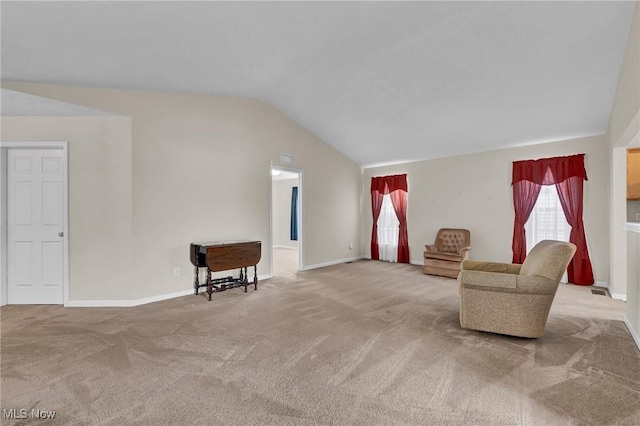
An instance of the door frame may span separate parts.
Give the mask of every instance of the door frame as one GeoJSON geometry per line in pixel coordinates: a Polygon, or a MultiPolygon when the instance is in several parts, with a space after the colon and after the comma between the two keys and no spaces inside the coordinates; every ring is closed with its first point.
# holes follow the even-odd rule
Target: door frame
{"type": "Polygon", "coordinates": [[[627,231],[625,227],[627,219],[627,149],[640,146],[640,111],[638,111],[630,122],[620,138],[611,145],[610,178],[610,236],[609,279],[608,288],[612,298],[626,301],[629,287],[627,273],[628,256],[627,251],[627,231]]]}
{"type": "Polygon", "coordinates": [[[303,184],[303,170],[276,165],[271,162],[269,169],[269,186],[270,190],[269,195],[269,234],[270,242],[269,246],[270,258],[270,269],[269,276],[273,276],[273,198],[273,181],[272,170],[280,170],[298,174],[298,262],[298,270],[300,271],[304,270],[304,206],[303,199],[304,195],[303,184]]]}
{"type": "Polygon", "coordinates": [[[7,195],[8,173],[7,162],[8,150],[13,149],[49,149],[62,151],[63,183],[62,203],[63,225],[64,236],[63,241],[63,306],[67,306],[69,301],[69,200],[68,191],[69,187],[68,162],[68,142],[64,141],[54,142],[8,142],[0,141],[0,162],[1,166],[0,181],[0,197],[1,201],[0,216],[0,306],[6,305],[8,300],[7,263],[7,241],[8,235],[7,212],[7,206],[8,200],[7,195]]]}

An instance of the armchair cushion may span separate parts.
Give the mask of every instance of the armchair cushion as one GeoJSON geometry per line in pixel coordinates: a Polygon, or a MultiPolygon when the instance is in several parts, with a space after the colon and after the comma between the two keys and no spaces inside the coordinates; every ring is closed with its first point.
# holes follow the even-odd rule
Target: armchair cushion
{"type": "Polygon", "coordinates": [[[463,262],[463,257],[457,254],[444,252],[430,252],[426,251],[424,254],[424,259],[435,259],[456,262],[463,262]]]}

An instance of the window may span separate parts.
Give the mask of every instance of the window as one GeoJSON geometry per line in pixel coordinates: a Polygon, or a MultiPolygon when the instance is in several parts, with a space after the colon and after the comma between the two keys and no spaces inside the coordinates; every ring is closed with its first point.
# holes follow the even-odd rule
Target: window
{"type": "Polygon", "coordinates": [[[380,260],[392,262],[397,262],[398,252],[399,228],[399,221],[397,217],[389,194],[385,194],[383,200],[379,218],[378,221],[378,243],[380,260]]]}
{"type": "Polygon", "coordinates": [[[371,202],[373,221],[371,240],[371,258],[377,260],[385,260],[402,263],[409,263],[409,250],[407,224],[407,196],[408,190],[406,174],[396,175],[371,178],[371,202]],[[384,259],[380,255],[380,245],[384,245],[385,255],[384,259]],[[385,206],[383,215],[383,202],[385,206]],[[393,253],[388,252],[393,249],[393,253]]]}
{"type": "MultiPolygon", "coordinates": [[[[543,185],[538,198],[531,214],[525,226],[527,245],[527,253],[539,242],[547,239],[563,241],[569,241],[571,227],[566,220],[557,192],[555,185],[543,185]]],[[[563,283],[567,281],[566,272],[562,279],[563,283]]]]}

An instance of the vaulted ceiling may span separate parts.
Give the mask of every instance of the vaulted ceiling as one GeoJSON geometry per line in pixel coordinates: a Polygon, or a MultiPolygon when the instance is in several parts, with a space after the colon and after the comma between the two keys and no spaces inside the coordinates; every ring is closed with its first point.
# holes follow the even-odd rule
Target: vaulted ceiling
{"type": "Polygon", "coordinates": [[[361,166],[422,159],[605,133],[628,38],[635,2],[135,2],[1,2],[2,80],[245,96],[271,103],[361,166]]]}

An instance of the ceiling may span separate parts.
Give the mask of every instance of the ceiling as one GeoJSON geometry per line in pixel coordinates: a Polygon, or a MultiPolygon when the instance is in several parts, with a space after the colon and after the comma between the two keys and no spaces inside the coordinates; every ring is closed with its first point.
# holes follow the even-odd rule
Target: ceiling
{"type": "Polygon", "coordinates": [[[2,116],[113,116],[114,114],[104,111],[59,101],[2,88],[0,91],[1,102],[0,109],[2,116]]]}
{"type": "Polygon", "coordinates": [[[168,2],[1,2],[1,73],[4,80],[245,96],[270,103],[362,166],[440,157],[605,133],[607,126],[634,10],[635,2],[168,2]]]}

